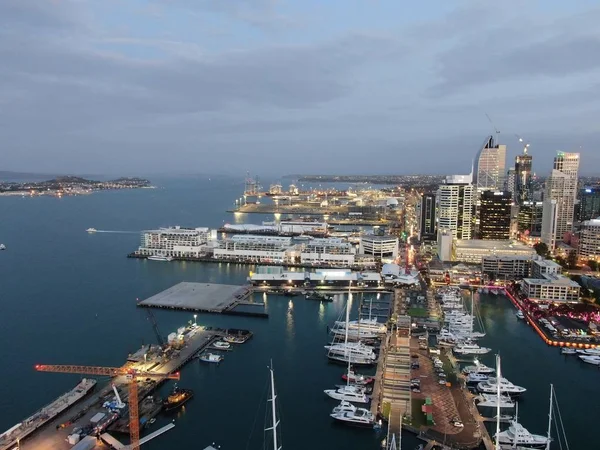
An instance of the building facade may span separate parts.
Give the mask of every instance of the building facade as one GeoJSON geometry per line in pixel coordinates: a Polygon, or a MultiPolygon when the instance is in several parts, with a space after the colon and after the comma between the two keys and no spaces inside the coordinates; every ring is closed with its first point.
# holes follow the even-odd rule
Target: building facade
{"type": "Polygon", "coordinates": [[[546,186],[543,209],[542,228],[541,238],[543,242],[547,244],[551,251],[555,250],[557,243],[561,243],[565,233],[572,232],[573,228],[574,210],[577,192],[579,161],[580,154],[576,153],[567,153],[559,152],[554,159],[554,167],[550,176],[546,181],[546,186]]]}
{"type": "Polygon", "coordinates": [[[479,213],[479,237],[484,240],[506,240],[510,238],[512,199],[511,192],[485,191],[481,193],[479,213]]]}
{"type": "Polygon", "coordinates": [[[141,244],[137,253],[144,256],[196,257],[204,255],[208,249],[207,245],[209,241],[215,241],[217,237],[217,231],[202,227],[196,228],[183,228],[179,226],[174,227],[162,228],[154,230],[146,230],[141,233],[141,244]]]}
{"type": "Polygon", "coordinates": [[[438,215],[438,229],[451,231],[455,239],[471,239],[473,236],[473,229],[474,223],[473,218],[475,203],[475,187],[471,184],[472,176],[448,176],[445,184],[440,185],[437,193],[438,215]]]}
{"type": "Polygon", "coordinates": [[[522,288],[527,298],[537,301],[542,301],[555,303],[572,302],[578,302],[580,297],[580,286],[572,280],[562,275],[548,275],[542,278],[524,278],[522,288]]]}
{"type": "Polygon", "coordinates": [[[507,257],[518,256],[527,257],[532,260],[536,254],[534,249],[517,241],[505,240],[480,240],[474,239],[472,240],[455,240],[453,247],[453,260],[473,264],[481,265],[484,257],[491,256],[507,257]]]}
{"type": "Polygon", "coordinates": [[[521,279],[529,276],[531,263],[531,258],[528,256],[508,256],[490,255],[482,257],[482,273],[493,279],[508,280],[512,280],[521,279]]]}
{"type": "Polygon", "coordinates": [[[399,245],[399,241],[397,237],[384,235],[384,236],[366,235],[361,237],[359,245],[359,253],[361,254],[372,255],[377,258],[384,259],[395,259],[398,257],[399,245]]]}
{"type": "Polygon", "coordinates": [[[433,193],[424,193],[421,197],[419,212],[419,234],[420,240],[435,240],[437,232],[436,215],[436,195],[433,193]]]}
{"type": "Polygon", "coordinates": [[[518,231],[521,234],[525,234],[529,236],[541,236],[543,206],[543,202],[530,201],[526,201],[519,205],[517,221],[518,231]]]}
{"type": "Polygon", "coordinates": [[[247,261],[258,262],[281,263],[296,262],[296,258],[300,255],[292,243],[292,238],[286,237],[263,236],[247,235],[235,235],[233,237],[219,241],[218,246],[213,249],[213,257],[216,259],[223,259],[235,261],[247,261]]]}
{"type": "Polygon", "coordinates": [[[302,246],[300,257],[301,264],[328,264],[338,266],[354,266],[356,262],[355,258],[356,250],[353,245],[340,239],[314,239],[302,246]]]}
{"type": "Polygon", "coordinates": [[[577,219],[581,222],[588,220],[595,219],[600,217],[600,186],[593,186],[589,187],[585,187],[579,191],[579,202],[577,219]]]}
{"type": "Polygon", "coordinates": [[[600,218],[597,219],[588,220],[581,223],[578,245],[578,256],[585,261],[590,260],[600,261],[600,218]]]}
{"type": "Polygon", "coordinates": [[[506,146],[497,144],[492,136],[488,136],[484,143],[476,155],[474,162],[474,176],[473,183],[479,192],[487,190],[502,190],[504,186],[504,179],[506,160],[506,146]]]}
{"type": "Polygon", "coordinates": [[[518,204],[522,204],[524,202],[532,200],[533,189],[532,182],[533,181],[532,174],[532,156],[527,153],[527,146],[525,146],[523,154],[517,155],[515,159],[515,198],[518,204]]]}

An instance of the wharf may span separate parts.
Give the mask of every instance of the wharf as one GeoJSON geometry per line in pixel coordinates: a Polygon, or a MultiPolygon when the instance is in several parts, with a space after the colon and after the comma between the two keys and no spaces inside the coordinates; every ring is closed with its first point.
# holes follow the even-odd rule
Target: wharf
{"type": "Polygon", "coordinates": [[[247,301],[253,291],[249,288],[242,286],[208,283],[181,282],[163,291],[137,303],[138,306],[190,311],[208,313],[262,317],[269,317],[264,310],[264,304],[247,301]],[[262,307],[260,311],[242,311],[239,307],[262,307]]]}
{"type": "MultiPolygon", "coordinates": [[[[20,445],[24,448],[30,448],[38,450],[69,450],[72,446],[67,443],[67,437],[76,426],[82,428],[90,423],[90,419],[98,412],[106,412],[103,403],[114,396],[111,385],[108,384],[88,397],[57,416],[43,426],[38,427],[34,433],[20,445]]],[[[183,344],[178,348],[168,353],[167,357],[158,357],[143,363],[127,363],[127,367],[130,367],[159,374],[166,374],[176,372],[197,354],[212,345],[214,341],[226,335],[226,330],[206,329],[199,327],[192,327],[186,334],[183,344]]],[[[153,381],[139,381],[139,398],[143,399],[157,389],[161,384],[153,381]]],[[[116,377],[111,380],[121,393],[126,393],[128,383],[125,377],[116,377]]],[[[12,446],[2,447],[2,450],[14,448],[12,446]]],[[[122,398],[126,401],[127,396],[123,394],[122,398]]],[[[40,373],[40,377],[47,376],[40,373]]]]}

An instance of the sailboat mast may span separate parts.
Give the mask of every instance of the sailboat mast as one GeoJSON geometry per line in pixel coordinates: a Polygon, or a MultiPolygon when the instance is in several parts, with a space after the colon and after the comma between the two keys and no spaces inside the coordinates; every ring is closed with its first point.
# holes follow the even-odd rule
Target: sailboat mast
{"type": "Polygon", "coordinates": [[[473,290],[470,290],[471,294],[471,309],[470,328],[470,338],[473,338],[474,324],[473,325],[475,316],[474,313],[474,299],[473,290]]]}
{"type": "Polygon", "coordinates": [[[552,424],[553,402],[553,398],[554,394],[553,389],[553,384],[551,384],[550,387],[550,404],[548,418],[549,416],[548,425],[547,442],[546,446],[546,450],[550,450],[551,442],[551,428],[552,424]]]}
{"type": "Polygon", "coordinates": [[[347,385],[351,384],[350,383],[351,359],[351,353],[349,350],[348,345],[349,323],[349,319],[351,300],[351,281],[349,284],[348,300],[346,306],[346,318],[345,341],[345,354],[347,358],[348,362],[347,385]]]}
{"type": "Polygon", "coordinates": [[[277,427],[279,424],[276,417],[276,398],[274,380],[274,374],[272,366],[272,361],[270,369],[269,367],[270,372],[271,384],[271,393],[272,415],[272,428],[270,428],[273,433],[273,450],[280,450],[280,447],[278,447],[277,436],[277,427]]]}
{"type": "Polygon", "coordinates": [[[500,450],[499,433],[500,435],[500,414],[501,410],[500,406],[501,398],[501,390],[500,385],[501,381],[501,361],[499,353],[496,357],[496,363],[497,369],[496,367],[497,376],[496,374],[497,392],[497,406],[496,411],[497,415],[496,420],[496,436],[495,449],[500,450]]]}

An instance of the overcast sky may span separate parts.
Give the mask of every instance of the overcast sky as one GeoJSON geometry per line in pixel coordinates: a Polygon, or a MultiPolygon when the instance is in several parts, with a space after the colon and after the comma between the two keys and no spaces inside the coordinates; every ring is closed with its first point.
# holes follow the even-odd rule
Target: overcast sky
{"type": "Polygon", "coordinates": [[[298,173],[466,173],[479,146],[494,130],[487,113],[509,149],[507,167],[520,149],[515,134],[531,142],[535,172],[545,175],[557,150],[582,152],[582,174],[600,173],[600,3],[591,0],[417,1],[383,0],[0,0],[0,170],[72,173],[142,174],[153,173],[257,173],[261,175],[298,173]]]}

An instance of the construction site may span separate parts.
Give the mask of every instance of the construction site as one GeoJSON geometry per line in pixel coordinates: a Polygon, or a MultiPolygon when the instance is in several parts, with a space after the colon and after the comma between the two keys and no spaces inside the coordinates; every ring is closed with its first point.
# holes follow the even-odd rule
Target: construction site
{"type": "Polygon", "coordinates": [[[181,327],[164,338],[150,309],[146,310],[157,340],[157,344],[145,345],[133,354],[128,355],[126,363],[120,367],[104,367],[73,365],[35,364],[34,371],[81,375],[86,377],[75,388],[0,435],[0,450],[6,450],[25,447],[40,450],[88,450],[92,448],[109,448],[138,450],[140,445],[172,429],[175,425],[171,423],[143,437],[141,431],[150,425],[163,408],[163,400],[153,393],[166,380],[180,380],[179,370],[201,352],[220,339],[228,336],[228,330],[205,328],[194,322],[181,327]],[[98,377],[111,380],[101,387],[96,387],[98,377]],[[121,442],[124,438],[129,441],[125,444],[121,442]]]}

